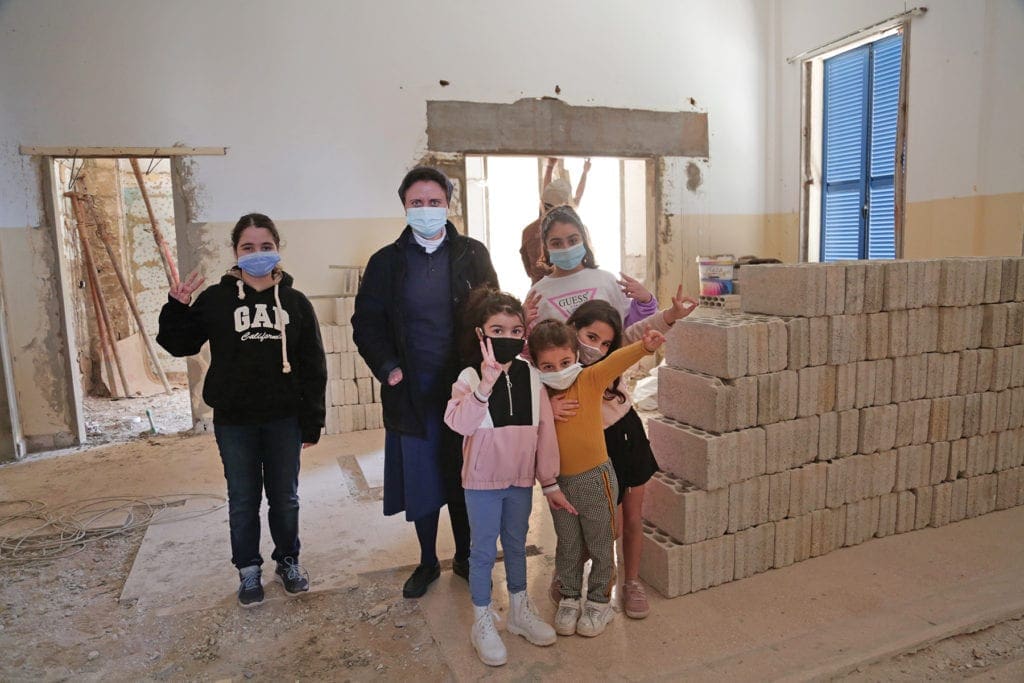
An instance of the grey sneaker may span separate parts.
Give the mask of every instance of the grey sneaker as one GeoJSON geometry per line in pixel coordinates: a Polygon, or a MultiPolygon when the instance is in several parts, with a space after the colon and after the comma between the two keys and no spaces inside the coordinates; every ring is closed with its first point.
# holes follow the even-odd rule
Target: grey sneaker
{"type": "Polygon", "coordinates": [[[262,603],[264,599],[264,591],[261,580],[261,569],[257,564],[239,569],[240,585],[238,591],[238,601],[241,607],[246,608],[254,607],[262,603]]]}
{"type": "Polygon", "coordinates": [[[309,590],[309,586],[308,573],[292,557],[286,557],[283,561],[278,563],[275,573],[277,580],[282,583],[287,594],[293,596],[309,590]]]}

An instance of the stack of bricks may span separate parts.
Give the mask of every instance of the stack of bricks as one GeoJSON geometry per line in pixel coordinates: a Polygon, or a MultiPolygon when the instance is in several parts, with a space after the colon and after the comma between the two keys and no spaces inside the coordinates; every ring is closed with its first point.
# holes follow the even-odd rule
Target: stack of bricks
{"type": "Polygon", "coordinates": [[[640,576],[667,597],[686,594],[884,536],[935,527],[1024,503],[1024,257],[744,266],[743,312],[729,316],[713,311],[678,322],[667,336],[666,365],[659,373],[659,415],[648,422],[651,443],[662,470],[649,483],[644,504],[644,545],[640,576]]]}
{"type": "Polygon", "coordinates": [[[358,352],[353,341],[352,328],[350,322],[360,278],[360,268],[342,268],[342,295],[334,299],[334,324],[321,324],[321,334],[327,358],[328,378],[326,397],[327,411],[324,431],[327,435],[382,428],[382,412],[380,400],[380,385],[358,352]]]}

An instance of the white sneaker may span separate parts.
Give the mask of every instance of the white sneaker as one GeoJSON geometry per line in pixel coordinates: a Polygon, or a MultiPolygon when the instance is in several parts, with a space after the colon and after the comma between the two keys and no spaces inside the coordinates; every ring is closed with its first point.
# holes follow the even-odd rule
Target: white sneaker
{"type": "Polygon", "coordinates": [[[579,619],[576,631],[580,635],[587,637],[592,637],[600,635],[604,631],[607,624],[611,622],[614,616],[614,611],[610,603],[599,603],[587,600],[579,619]]]}
{"type": "Polygon", "coordinates": [[[475,621],[471,630],[471,641],[481,661],[490,666],[501,666],[507,662],[507,651],[503,642],[496,629],[490,605],[482,607],[474,606],[475,621]]]}
{"type": "Polygon", "coordinates": [[[568,636],[576,634],[577,629],[577,623],[580,617],[580,612],[581,608],[579,599],[563,598],[559,603],[558,609],[555,616],[555,629],[558,635],[568,636]]]}
{"type": "Polygon", "coordinates": [[[520,592],[510,594],[510,609],[507,617],[506,630],[511,633],[522,636],[532,644],[540,646],[546,646],[554,644],[557,639],[556,631],[538,616],[525,590],[520,592]]]}

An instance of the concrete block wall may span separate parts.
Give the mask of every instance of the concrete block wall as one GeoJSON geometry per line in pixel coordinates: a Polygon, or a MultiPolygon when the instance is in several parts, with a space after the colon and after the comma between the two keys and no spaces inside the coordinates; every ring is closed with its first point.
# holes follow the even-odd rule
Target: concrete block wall
{"type": "Polygon", "coordinates": [[[328,375],[326,424],[323,433],[336,434],[383,428],[380,392],[380,385],[358,352],[353,341],[350,322],[361,275],[361,268],[341,268],[342,295],[332,301],[333,324],[321,324],[321,335],[327,359],[328,375]]]}
{"type": "Polygon", "coordinates": [[[875,538],[940,526],[1024,503],[1024,257],[744,266],[742,312],[705,309],[674,326],[665,345],[666,366],[659,373],[659,415],[647,422],[651,443],[662,470],[650,482],[644,504],[644,551],[640,575],[663,595],[673,597],[784,566],[875,538]]]}

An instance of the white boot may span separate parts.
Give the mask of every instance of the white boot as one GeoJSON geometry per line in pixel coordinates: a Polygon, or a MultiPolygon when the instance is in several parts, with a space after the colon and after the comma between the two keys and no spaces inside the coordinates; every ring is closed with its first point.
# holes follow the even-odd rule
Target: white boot
{"type": "Polygon", "coordinates": [[[475,621],[471,631],[471,641],[481,661],[490,666],[497,666],[504,665],[507,661],[507,652],[503,642],[495,627],[494,619],[490,606],[482,607],[474,606],[475,621]]]}
{"type": "Polygon", "coordinates": [[[538,616],[525,590],[520,592],[510,594],[510,606],[506,628],[508,632],[522,636],[532,644],[540,646],[546,646],[554,644],[557,639],[556,631],[538,616]]]}

